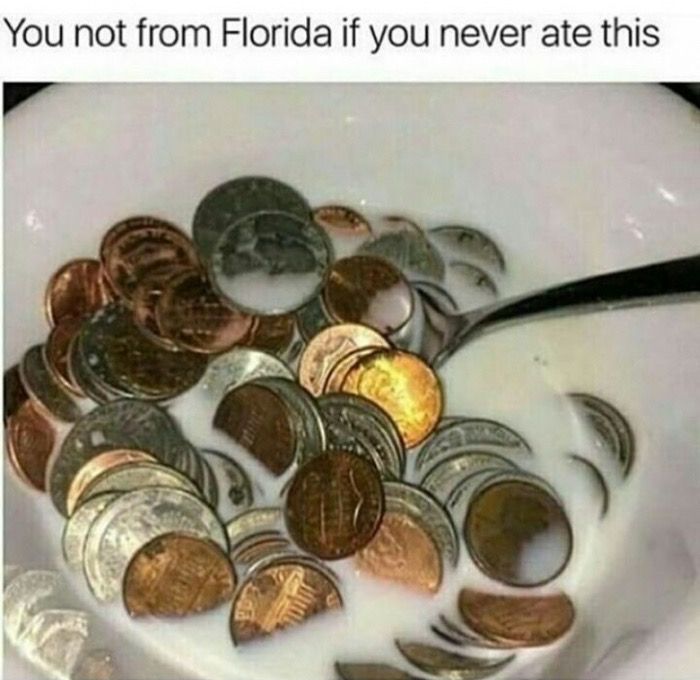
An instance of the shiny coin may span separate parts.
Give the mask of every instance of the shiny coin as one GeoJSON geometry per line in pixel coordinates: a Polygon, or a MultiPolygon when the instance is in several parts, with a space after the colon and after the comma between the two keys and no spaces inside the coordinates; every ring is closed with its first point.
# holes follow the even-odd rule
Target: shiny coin
{"type": "Polygon", "coordinates": [[[25,388],[37,405],[48,415],[67,422],[77,421],[81,414],[81,410],[78,405],[59,384],[53,377],[46,364],[44,357],[42,345],[35,345],[26,352],[20,365],[20,375],[25,388]]]}
{"type": "Polygon", "coordinates": [[[8,421],[6,446],[11,464],[20,479],[29,486],[40,491],[46,491],[46,474],[48,461],[54,449],[56,438],[56,433],[53,426],[32,401],[25,401],[8,421]]]}
{"type": "Polygon", "coordinates": [[[363,237],[372,233],[371,227],[368,221],[358,212],[348,207],[336,205],[329,205],[319,207],[314,209],[312,215],[315,222],[326,230],[331,236],[348,237],[363,237]]]}
{"type": "Polygon", "coordinates": [[[458,604],[462,616],[466,624],[480,635],[514,647],[532,647],[550,644],[564,635],[572,626],[575,616],[574,605],[565,593],[524,597],[507,595],[496,595],[465,588],[460,592],[458,604]]]}
{"type": "Polygon", "coordinates": [[[19,365],[14,365],[4,372],[3,388],[3,398],[4,420],[6,425],[11,416],[16,413],[25,401],[29,400],[29,395],[21,381],[19,365]]]}
{"type": "Polygon", "coordinates": [[[343,663],[337,662],[335,666],[336,671],[341,680],[419,680],[419,679],[402,670],[386,664],[368,663],[343,663]]]}
{"type": "Polygon", "coordinates": [[[486,483],[471,500],[464,525],[464,537],[469,551],[479,568],[490,577],[509,585],[532,587],[546,583],[557,577],[566,566],[571,556],[573,539],[570,523],[563,509],[557,500],[538,485],[518,480],[506,480],[486,483]]]}
{"type": "Polygon", "coordinates": [[[156,538],[141,548],[133,557],[126,571],[123,586],[123,597],[125,608],[131,617],[182,617],[209,611],[232,599],[236,583],[236,576],[227,554],[217,545],[210,541],[180,533],[171,533],[156,538]]]}
{"type": "Polygon", "coordinates": [[[330,452],[314,457],[297,472],[287,494],[285,513],[285,518],[288,530],[296,544],[306,551],[325,559],[339,559],[353,554],[369,543],[379,527],[384,509],[384,492],[378,472],[374,466],[361,457],[345,452],[330,452]]]}
{"type": "Polygon", "coordinates": [[[249,477],[240,464],[229,455],[225,453],[211,449],[203,449],[199,451],[208,463],[215,477],[215,482],[219,491],[217,508],[219,516],[223,518],[232,518],[249,508],[253,503],[253,488],[249,477]]]}
{"type": "Polygon", "coordinates": [[[610,494],[608,486],[604,476],[596,465],[587,459],[576,454],[570,454],[569,457],[572,461],[577,463],[586,470],[593,484],[596,488],[599,494],[601,503],[600,518],[604,518],[607,514],[610,503],[610,494]]]}
{"type": "Polygon", "coordinates": [[[282,525],[283,518],[282,511],[276,507],[267,507],[263,508],[255,508],[241,513],[227,523],[226,530],[230,545],[233,546],[238,545],[246,539],[254,535],[264,532],[277,532],[282,525]]]}
{"type": "Polygon", "coordinates": [[[386,411],[396,424],[407,448],[415,446],[425,440],[432,432],[440,418],[443,404],[442,389],[435,372],[418,356],[401,350],[384,349],[362,358],[345,379],[342,390],[352,394],[358,394],[370,400],[386,411]]]}
{"type": "Polygon", "coordinates": [[[261,212],[242,219],[227,229],[218,240],[211,257],[210,270],[213,285],[234,306],[254,314],[271,315],[295,311],[318,295],[324,283],[333,256],[330,242],[322,229],[312,222],[287,213],[275,212],[261,212]]]}
{"type": "Polygon", "coordinates": [[[373,328],[383,334],[393,333],[407,323],[413,313],[413,295],[409,284],[400,271],[385,259],[364,255],[356,255],[336,261],[332,266],[323,294],[326,308],[335,320],[342,323],[359,323],[373,328]]]}
{"type": "Polygon", "coordinates": [[[199,251],[204,259],[209,259],[220,236],[235,223],[245,217],[261,211],[279,211],[291,214],[305,220],[309,219],[310,208],[306,200],[293,188],[275,179],[257,176],[250,176],[237,178],[220,185],[208,193],[198,206],[193,219],[193,237],[199,251]]]}
{"type": "Polygon", "coordinates": [[[334,322],[324,305],[322,296],[318,296],[306,304],[297,311],[295,316],[300,333],[304,341],[308,343],[315,336],[334,322]]]}
{"type": "Polygon", "coordinates": [[[52,275],[47,286],[45,297],[45,310],[48,321],[53,327],[66,317],[79,318],[86,315],[91,315],[109,302],[111,298],[111,294],[104,280],[102,268],[98,261],[90,259],[76,259],[66,263],[52,275]]]}
{"type": "Polygon", "coordinates": [[[344,357],[361,348],[375,347],[380,348],[388,348],[388,342],[382,335],[373,329],[357,324],[339,324],[327,328],[319,333],[309,342],[301,356],[299,364],[299,381],[312,395],[319,396],[322,392],[327,379],[334,366],[344,357]]]}
{"type": "Polygon", "coordinates": [[[72,341],[78,334],[84,322],[84,317],[65,317],[56,325],[52,329],[44,346],[45,362],[53,376],[63,388],[79,396],[83,396],[83,392],[71,375],[69,369],[69,354],[72,341]]]}
{"type": "Polygon", "coordinates": [[[502,272],[505,271],[505,260],[501,251],[492,239],[482,232],[474,228],[460,225],[445,225],[430,230],[429,235],[446,253],[502,272]]]}
{"type": "Polygon", "coordinates": [[[30,570],[16,576],[3,590],[3,623],[4,631],[8,639],[13,645],[17,645],[28,623],[34,615],[41,610],[51,606],[60,590],[61,586],[60,576],[55,572],[43,570],[30,570]]]}
{"type": "Polygon", "coordinates": [[[291,314],[283,314],[281,315],[257,317],[245,341],[248,346],[278,354],[285,352],[290,346],[294,337],[296,325],[295,316],[291,314]]]}
{"type": "Polygon", "coordinates": [[[231,634],[235,644],[242,644],[300,624],[312,617],[342,607],[342,598],[332,579],[322,570],[303,560],[275,561],[253,572],[243,584],[236,595],[230,617],[231,634]]]}
{"type": "Polygon", "coordinates": [[[438,547],[435,542],[422,526],[407,514],[387,511],[384,515],[379,529],[368,545],[355,554],[355,563],[360,572],[385,580],[400,584],[422,593],[433,594],[439,590],[442,580],[442,558],[438,547]]]}

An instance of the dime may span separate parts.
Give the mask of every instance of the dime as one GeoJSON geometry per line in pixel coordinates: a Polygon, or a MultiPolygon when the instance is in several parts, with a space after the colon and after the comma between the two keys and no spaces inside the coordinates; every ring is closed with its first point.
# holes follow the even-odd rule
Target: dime
{"type": "Polygon", "coordinates": [[[601,506],[600,519],[604,518],[608,512],[610,501],[610,492],[605,478],[597,466],[587,459],[576,454],[570,454],[569,458],[573,461],[578,463],[585,467],[594,483],[600,492],[601,502],[601,506]]]}
{"type": "Polygon", "coordinates": [[[304,341],[308,343],[311,339],[334,322],[325,308],[323,301],[323,296],[318,296],[296,311],[296,319],[299,331],[304,341]]]}
{"type": "Polygon", "coordinates": [[[30,570],[16,576],[3,590],[3,623],[4,631],[8,639],[13,645],[17,645],[28,623],[37,612],[50,606],[58,593],[61,584],[59,575],[55,572],[43,570],[30,570]]]}
{"type": "Polygon", "coordinates": [[[318,295],[325,282],[327,271],[332,259],[332,247],[323,230],[309,220],[288,213],[268,211],[246,216],[226,229],[217,241],[210,259],[210,273],[213,286],[233,305],[247,312],[264,315],[279,314],[295,311],[318,295]]]}
{"type": "Polygon", "coordinates": [[[77,403],[61,388],[48,369],[44,359],[42,345],[35,345],[26,352],[20,364],[20,374],[24,387],[36,404],[49,416],[68,422],[73,422],[81,416],[81,410],[77,403]]]}
{"type": "Polygon", "coordinates": [[[14,365],[6,370],[4,374],[3,388],[4,422],[6,424],[12,415],[17,412],[24,402],[29,401],[29,396],[22,382],[20,375],[20,370],[18,365],[14,365]]]}
{"type": "Polygon", "coordinates": [[[281,353],[288,349],[294,337],[295,329],[296,325],[295,316],[291,314],[284,314],[273,316],[261,316],[256,319],[257,322],[251,330],[245,341],[247,345],[258,349],[276,353],[281,353]]]}
{"type": "Polygon", "coordinates": [[[466,624],[483,636],[514,647],[532,647],[550,644],[564,635],[572,626],[575,616],[574,605],[565,593],[550,595],[526,596],[498,595],[465,588],[460,593],[458,603],[461,614],[466,624]]]}
{"type": "Polygon", "coordinates": [[[355,556],[355,564],[361,572],[386,580],[398,583],[423,593],[433,594],[438,591],[442,582],[442,559],[438,546],[422,525],[417,522],[407,514],[387,511],[384,515],[379,529],[368,545],[361,549],[355,556]]]}
{"type": "Polygon", "coordinates": [[[242,585],[235,597],[230,620],[231,633],[234,644],[241,644],[300,624],[312,617],[330,610],[342,608],[342,600],[337,588],[331,579],[324,572],[305,561],[291,560],[278,560],[254,571],[242,585]]]}
{"type": "Polygon", "coordinates": [[[376,468],[364,459],[348,452],[327,452],[311,459],[298,471],[288,491],[285,510],[285,517],[288,530],[296,544],[306,551],[327,560],[338,559],[351,555],[369,543],[379,527],[384,509],[384,495],[382,485],[376,468]]]}
{"type": "Polygon", "coordinates": [[[343,237],[351,236],[355,237],[368,235],[372,233],[371,227],[366,218],[356,211],[348,207],[336,205],[328,205],[319,207],[314,209],[312,215],[315,222],[322,227],[332,236],[336,235],[343,237]]]}
{"type": "Polygon", "coordinates": [[[199,268],[200,264],[192,243],[186,235],[175,226],[163,220],[148,216],[137,216],[115,224],[105,235],[100,246],[100,255],[106,278],[119,296],[129,304],[132,302],[135,289],[140,282],[158,270],[178,266],[185,268],[199,268]]]}
{"type": "Polygon", "coordinates": [[[434,371],[418,356],[401,350],[391,349],[384,349],[362,358],[348,374],[342,388],[343,392],[362,395],[385,410],[396,424],[407,448],[413,447],[425,440],[434,429],[441,415],[443,402],[441,386],[434,371]]]}
{"type": "Polygon", "coordinates": [[[265,508],[256,508],[243,512],[227,523],[226,530],[229,542],[231,546],[238,545],[247,538],[253,535],[263,532],[276,531],[282,524],[282,511],[276,507],[267,507],[265,508]]]}
{"type": "Polygon", "coordinates": [[[341,324],[331,326],[317,334],[308,344],[301,356],[299,366],[299,382],[314,396],[319,396],[333,367],[344,357],[356,350],[369,347],[384,348],[389,346],[387,340],[375,330],[358,324],[341,324]]]}
{"type": "Polygon", "coordinates": [[[83,394],[97,403],[102,404],[120,397],[124,395],[111,390],[99,380],[88,364],[82,352],[81,334],[79,333],[71,342],[68,349],[67,368],[71,381],[77,385],[83,394]]]}
{"type": "Polygon", "coordinates": [[[66,263],[53,274],[47,286],[45,296],[45,313],[50,325],[54,326],[67,317],[79,318],[86,315],[91,315],[109,302],[111,298],[111,294],[104,281],[102,268],[98,260],[86,259],[76,259],[66,263]]]}
{"type": "Polygon", "coordinates": [[[508,479],[501,481],[490,481],[478,490],[470,502],[464,524],[464,539],[471,555],[479,568],[490,577],[509,585],[532,587],[544,584],[556,578],[566,566],[571,556],[573,540],[570,523],[561,505],[542,487],[529,482],[508,479]]]}
{"type": "Polygon", "coordinates": [[[323,294],[326,307],[335,320],[342,323],[360,323],[375,329],[384,334],[390,334],[403,327],[409,320],[413,312],[413,295],[409,284],[400,271],[385,259],[366,255],[357,255],[337,260],[332,266],[323,294]]]}
{"type": "Polygon", "coordinates": [[[78,334],[84,322],[84,317],[65,317],[52,328],[44,348],[45,362],[50,372],[62,387],[79,396],[84,396],[83,392],[78,384],[74,380],[69,371],[69,354],[72,341],[78,334]]]}
{"type": "Polygon", "coordinates": [[[197,272],[189,270],[168,281],[167,287],[157,303],[156,314],[158,328],[179,347],[194,352],[205,354],[219,353],[228,350],[236,344],[242,342],[252,327],[253,320],[249,315],[228,306],[213,289],[207,280],[197,272]]]}
{"type": "Polygon", "coordinates": [[[408,673],[395,667],[386,664],[372,663],[344,663],[336,662],[335,669],[341,680],[420,680],[408,673]]]}
{"type": "Polygon", "coordinates": [[[280,211],[291,214],[303,219],[309,219],[310,208],[306,200],[293,188],[277,180],[265,177],[248,176],[234,179],[218,186],[207,194],[197,207],[193,220],[193,238],[202,257],[208,261],[220,236],[232,225],[245,217],[261,211],[280,211]]]}
{"type": "Polygon", "coordinates": [[[101,649],[91,650],[84,654],[78,662],[74,671],[71,676],[71,680],[117,680],[119,673],[112,654],[109,650],[101,649]]]}
{"type": "Polygon", "coordinates": [[[433,239],[449,253],[491,268],[504,273],[506,268],[504,255],[492,239],[482,232],[474,228],[460,225],[446,225],[430,229],[429,236],[433,239]]]}
{"type": "Polygon", "coordinates": [[[218,512],[220,517],[234,517],[242,511],[247,510],[253,503],[253,488],[249,477],[242,467],[228,454],[211,449],[201,449],[201,454],[209,465],[215,477],[217,488],[221,490],[218,501],[218,512]]]}
{"type": "Polygon", "coordinates": [[[252,536],[247,537],[231,548],[231,557],[234,564],[240,567],[246,575],[271,558],[288,557],[295,554],[289,540],[278,531],[259,532],[252,536]]]}
{"type": "Polygon", "coordinates": [[[236,576],[228,556],[213,542],[180,533],[172,533],[157,537],[140,549],[131,560],[124,576],[123,597],[125,607],[130,616],[182,617],[209,611],[232,599],[236,583],[236,576]]]}
{"type": "Polygon", "coordinates": [[[20,479],[29,486],[40,491],[46,491],[46,472],[49,458],[54,449],[56,438],[55,430],[52,425],[36,407],[33,401],[27,400],[19,408],[9,419],[7,429],[7,449],[12,466],[20,479]]]}

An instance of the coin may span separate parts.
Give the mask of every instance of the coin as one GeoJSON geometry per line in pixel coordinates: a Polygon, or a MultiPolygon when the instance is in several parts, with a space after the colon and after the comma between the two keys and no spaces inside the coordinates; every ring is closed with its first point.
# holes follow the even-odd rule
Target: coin
{"type": "MultiPolygon", "coordinates": [[[[472,630],[460,625],[449,619],[445,615],[441,614],[439,620],[444,632],[454,640],[458,640],[455,644],[462,646],[468,646],[489,649],[509,649],[509,645],[481,636],[472,630]]],[[[431,627],[432,630],[436,631],[436,627],[431,627]]]]}
{"type": "Polygon", "coordinates": [[[235,565],[246,575],[260,566],[263,562],[267,562],[272,558],[289,557],[294,555],[290,541],[278,531],[269,531],[255,534],[244,539],[231,549],[231,558],[235,565]]]}
{"type": "Polygon", "coordinates": [[[450,273],[454,275],[461,287],[471,290],[479,291],[483,295],[474,301],[470,301],[469,307],[473,307],[481,304],[485,304],[489,299],[498,297],[498,289],[496,284],[488,273],[476,266],[460,260],[451,260],[448,265],[450,273]]]}
{"type": "Polygon", "coordinates": [[[82,352],[80,333],[72,339],[68,349],[67,364],[68,374],[72,382],[77,385],[83,394],[97,403],[100,404],[113,400],[123,395],[113,392],[100,382],[97,377],[90,368],[82,352]]]}
{"type": "Polygon", "coordinates": [[[497,595],[465,588],[460,591],[458,603],[460,612],[466,624],[480,635],[516,647],[534,647],[550,644],[564,635],[572,626],[575,616],[574,605],[566,594],[527,596],[497,595]]]}
{"type": "Polygon", "coordinates": [[[445,274],[445,264],[439,253],[430,243],[421,229],[410,229],[400,228],[380,235],[364,244],[359,248],[357,253],[382,257],[410,276],[415,275],[441,281],[445,274]]]}
{"type": "Polygon", "coordinates": [[[29,399],[29,395],[24,387],[21,379],[19,366],[15,364],[4,372],[3,389],[3,397],[4,423],[6,424],[11,416],[16,413],[22,404],[29,399]]]}
{"type": "Polygon", "coordinates": [[[17,645],[28,623],[37,612],[51,606],[55,600],[61,585],[60,577],[56,572],[44,570],[28,570],[15,577],[10,583],[5,586],[3,593],[3,627],[6,636],[13,645],[17,645]]]}
{"type": "Polygon", "coordinates": [[[238,545],[247,538],[253,535],[263,532],[276,531],[282,524],[282,511],[277,507],[264,507],[251,509],[241,513],[227,523],[226,530],[229,542],[231,546],[238,545]]]}
{"type": "Polygon", "coordinates": [[[442,560],[440,552],[435,542],[422,526],[407,514],[387,511],[377,532],[370,542],[355,555],[355,563],[360,572],[382,579],[398,583],[422,593],[433,594],[438,591],[442,582],[442,560]]]}
{"type": "Polygon", "coordinates": [[[81,414],[81,410],[77,403],[61,388],[48,369],[44,359],[42,345],[35,345],[25,353],[20,364],[20,377],[25,388],[36,404],[47,415],[69,423],[78,419],[81,414]]]}
{"type": "Polygon", "coordinates": [[[209,270],[213,286],[233,305],[252,314],[271,315],[295,311],[318,295],[325,281],[333,255],[330,242],[322,229],[309,220],[288,213],[268,211],[246,216],[225,230],[217,241],[211,257],[209,270]]]}
{"type": "Polygon", "coordinates": [[[325,308],[322,295],[316,297],[296,311],[296,319],[300,334],[305,342],[309,342],[315,336],[334,322],[325,308]]]}
{"type": "Polygon", "coordinates": [[[359,363],[360,359],[377,351],[379,347],[365,347],[353,351],[339,359],[332,367],[328,373],[322,388],[322,394],[331,394],[340,393],[344,382],[351,370],[359,363]]]}
{"type": "Polygon", "coordinates": [[[341,680],[420,680],[408,673],[395,667],[386,664],[372,663],[344,663],[336,662],[335,669],[341,680]]]}
{"type": "Polygon", "coordinates": [[[216,487],[220,490],[217,507],[219,516],[223,518],[234,517],[242,511],[248,509],[253,503],[253,488],[249,477],[240,464],[227,454],[213,449],[200,449],[201,453],[215,477],[216,487]]]}
{"type": "Polygon", "coordinates": [[[283,315],[265,316],[257,317],[256,322],[244,342],[251,347],[275,353],[282,353],[289,347],[294,337],[296,324],[294,314],[281,314],[283,315]]]}
{"type": "Polygon", "coordinates": [[[418,356],[401,350],[391,349],[383,349],[360,359],[356,366],[348,373],[342,388],[343,392],[360,395],[372,401],[385,410],[395,422],[407,448],[414,447],[426,439],[434,429],[441,415],[443,403],[442,388],[434,371],[418,356]]]}
{"type": "Polygon", "coordinates": [[[326,205],[314,209],[312,214],[314,221],[326,230],[332,236],[351,237],[364,236],[371,234],[372,230],[370,225],[366,218],[353,209],[345,206],[335,205],[326,205]]]}
{"type": "Polygon", "coordinates": [[[597,466],[587,459],[576,454],[570,454],[569,457],[572,461],[576,462],[585,467],[589,475],[599,492],[601,500],[601,504],[600,519],[604,518],[607,514],[610,502],[610,492],[605,478],[597,466]]]}
{"type": "Polygon", "coordinates": [[[76,259],[68,262],[63,265],[52,275],[47,286],[45,296],[45,313],[50,325],[54,326],[67,317],[79,318],[86,315],[91,315],[110,301],[111,297],[110,291],[104,280],[102,267],[97,260],[89,259],[76,259]]]}
{"type": "Polygon", "coordinates": [[[197,272],[187,271],[170,280],[157,305],[156,314],[158,328],[180,348],[203,354],[213,354],[228,350],[236,344],[242,342],[250,330],[253,322],[248,314],[229,307],[213,289],[207,280],[197,272]]]}
{"type": "Polygon", "coordinates": [[[140,549],[131,560],[124,576],[123,597],[125,607],[130,616],[182,617],[209,611],[232,599],[236,583],[236,576],[228,556],[213,542],[180,533],[172,533],[157,537],[140,549]]]}
{"type": "Polygon", "coordinates": [[[71,680],[116,680],[120,675],[112,654],[109,650],[101,649],[87,651],[78,662],[74,671],[71,676],[71,680]]]}
{"type": "Polygon", "coordinates": [[[343,558],[353,554],[369,543],[379,527],[384,509],[384,492],[378,472],[374,466],[363,458],[347,452],[327,452],[311,459],[297,472],[287,494],[285,510],[285,519],[288,530],[295,543],[307,552],[328,560],[343,558]]]}
{"type": "Polygon", "coordinates": [[[340,324],[331,326],[317,334],[309,343],[302,353],[299,364],[299,382],[314,396],[319,396],[332,369],[341,359],[357,349],[369,347],[386,348],[388,344],[387,340],[375,330],[358,324],[340,324]]]}
{"type": "Polygon", "coordinates": [[[492,239],[482,232],[474,228],[461,225],[447,225],[434,228],[429,231],[429,236],[451,254],[475,263],[487,266],[501,272],[506,271],[505,259],[501,251],[492,239]]]}
{"type": "Polygon", "coordinates": [[[254,571],[243,584],[235,596],[230,619],[231,636],[235,644],[245,643],[300,624],[312,617],[342,607],[342,600],[339,592],[332,580],[321,570],[305,562],[290,560],[276,561],[254,571]]]}
{"type": "Polygon", "coordinates": [[[29,486],[40,491],[46,491],[46,472],[49,458],[54,449],[56,438],[55,430],[53,426],[36,407],[33,401],[28,400],[23,403],[16,412],[8,419],[7,434],[7,450],[11,464],[20,479],[29,486]]]}
{"type": "Polygon", "coordinates": [[[459,307],[453,295],[443,286],[432,281],[412,280],[411,285],[423,301],[428,303],[445,314],[451,314],[458,311],[459,307]]]}
{"type": "Polygon", "coordinates": [[[531,587],[542,585],[556,578],[566,566],[571,556],[573,539],[571,526],[563,509],[556,499],[538,485],[518,480],[504,480],[485,484],[471,499],[464,524],[464,539],[471,555],[479,568],[490,577],[512,586],[531,587]]]}
{"type": "Polygon", "coordinates": [[[373,328],[383,334],[390,334],[403,327],[411,317],[413,310],[413,295],[409,284],[401,272],[389,262],[382,258],[364,255],[355,255],[335,261],[332,267],[323,294],[326,308],[336,321],[343,323],[359,323],[373,328]]]}
{"type": "Polygon", "coordinates": [[[53,376],[63,388],[79,396],[84,396],[80,387],[74,380],[69,371],[69,353],[71,343],[79,332],[84,322],[84,317],[63,317],[52,329],[44,346],[45,362],[47,367],[53,376]]]}
{"type": "Polygon", "coordinates": [[[138,216],[117,223],[105,234],[100,247],[100,255],[106,278],[117,293],[128,305],[132,302],[134,293],[138,283],[160,269],[178,266],[185,268],[199,268],[200,264],[193,245],[187,236],[175,226],[163,220],[148,216],[138,216]]]}

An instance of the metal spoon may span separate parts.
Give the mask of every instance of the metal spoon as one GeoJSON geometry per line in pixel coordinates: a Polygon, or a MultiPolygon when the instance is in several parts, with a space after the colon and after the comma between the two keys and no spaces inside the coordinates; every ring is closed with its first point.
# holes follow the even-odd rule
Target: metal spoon
{"type": "Polygon", "coordinates": [[[454,314],[436,304],[436,300],[422,296],[426,318],[420,353],[437,368],[466,342],[484,333],[509,325],[533,319],[635,307],[700,300],[700,254],[625,270],[607,273],[555,286],[521,296],[510,298],[460,314],[454,314]]]}

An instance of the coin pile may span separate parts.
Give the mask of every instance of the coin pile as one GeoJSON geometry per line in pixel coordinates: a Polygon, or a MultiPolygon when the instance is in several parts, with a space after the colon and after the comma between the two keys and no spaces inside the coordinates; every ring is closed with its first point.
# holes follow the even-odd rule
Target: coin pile
{"type": "MultiPolygon", "coordinates": [[[[450,288],[497,296],[496,278],[505,272],[504,256],[490,238],[472,227],[449,225],[426,232],[406,218],[389,216],[372,224],[356,210],[341,206],[311,207],[295,189],[267,177],[243,177],[222,184],[204,197],[193,216],[192,240],[174,225],[155,217],[133,217],[108,229],[96,258],[65,263],[49,280],[44,306],[51,329],[45,344],[33,346],[5,376],[5,413],[9,459],[21,479],[36,490],[46,491],[64,518],[63,551],[68,566],[82,572],[93,595],[103,602],[120,598],[130,616],[183,617],[231,604],[229,623],[234,644],[243,644],[343,606],[343,584],[328,563],[349,557],[360,575],[394,582],[429,596],[439,591],[446,573],[468,559],[487,577],[509,588],[540,587],[559,577],[571,558],[573,534],[563,500],[548,481],[528,470],[533,453],[526,439],[506,425],[477,417],[445,416],[441,384],[434,370],[418,355],[421,312],[425,300],[456,311],[461,305],[450,288]],[[184,434],[178,422],[194,403],[206,406],[219,443],[198,448],[184,434]],[[533,559],[532,546],[542,540],[549,546],[546,559],[533,559]]],[[[464,586],[454,611],[461,624],[446,615],[430,629],[451,645],[498,649],[548,644],[562,636],[574,621],[574,608],[565,593],[493,595],[464,586]]],[[[416,641],[396,640],[398,652],[414,669],[448,677],[481,677],[504,668],[514,657],[479,658],[416,641]]],[[[576,396],[627,472],[633,458],[632,434],[620,413],[597,397],[576,396]]],[[[371,664],[340,664],[337,672],[344,678],[384,678],[371,664]]]]}

